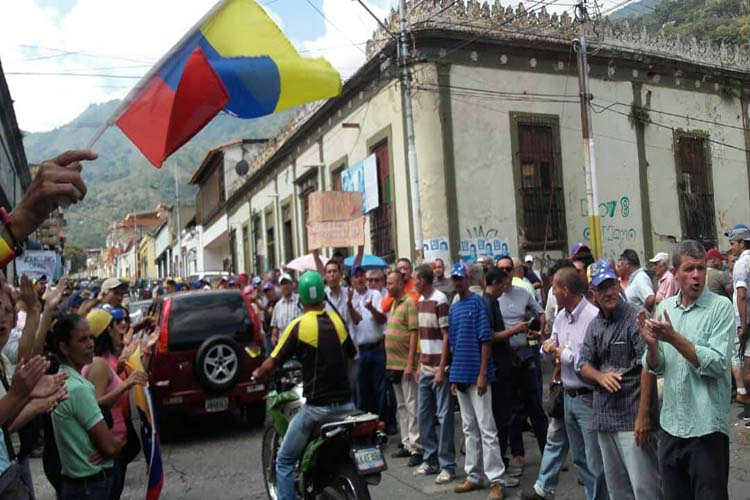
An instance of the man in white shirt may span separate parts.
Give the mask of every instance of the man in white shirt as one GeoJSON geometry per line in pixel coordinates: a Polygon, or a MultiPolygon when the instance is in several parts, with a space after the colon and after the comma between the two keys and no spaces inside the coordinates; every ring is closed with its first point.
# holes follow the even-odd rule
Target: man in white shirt
{"type": "MultiPolygon", "coordinates": [[[[733,357],[733,371],[738,370],[742,367],[744,385],[746,389],[750,386],[750,351],[747,346],[749,334],[748,324],[750,320],[750,293],[748,293],[748,285],[750,281],[750,229],[744,225],[735,225],[731,230],[725,233],[729,240],[731,254],[737,258],[733,269],[732,276],[734,292],[733,297],[737,335],[735,342],[735,348],[736,357],[733,357]]],[[[750,398],[748,394],[738,394],[737,401],[744,404],[745,408],[741,415],[746,421],[750,421],[750,398]]]]}
{"type": "Polygon", "coordinates": [[[288,273],[283,273],[280,278],[281,297],[276,303],[273,309],[272,317],[270,323],[272,334],[272,343],[275,346],[288,325],[297,317],[301,315],[303,311],[298,301],[298,295],[293,292],[294,288],[294,280],[288,273]]]}
{"type": "Polygon", "coordinates": [[[366,273],[363,267],[354,267],[351,278],[351,286],[347,292],[347,309],[352,322],[352,338],[358,350],[358,368],[355,377],[355,399],[360,410],[384,415],[384,403],[386,375],[386,358],[384,344],[384,334],[382,326],[386,321],[386,317],[379,308],[382,297],[378,290],[367,288],[366,273]]]}
{"type": "Polygon", "coordinates": [[[622,282],[627,282],[627,287],[625,293],[628,302],[639,310],[646,309],[649,313],[653,312],[656,301],[656,296],[653,289],[652,280],[641,266],[639,257],[636,251],[631,249],[626,249],[622,254],[619,259],[617,268],[622,282]]]}

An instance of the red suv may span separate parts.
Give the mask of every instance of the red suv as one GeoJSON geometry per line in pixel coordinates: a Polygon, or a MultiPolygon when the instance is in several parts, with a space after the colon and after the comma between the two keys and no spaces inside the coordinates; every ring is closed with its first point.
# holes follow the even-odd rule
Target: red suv
{"type": "Polygon", "coordinates": [[[263,362],[263,355],[252,358],[244,351],[249,347],[254,351],[263,344],[258,321],[249,304],[238,290],[214,290],[179,293],[165,297],[159,314],[160,339],[149,368],[149,378],[155,410],[161,418],[182,414],[193,415],[229,411],[240,408],[251,425],[261,425],[265,418],[265,396],[268,390],[263,383],[252,380],[251,372],[263,362]]]}

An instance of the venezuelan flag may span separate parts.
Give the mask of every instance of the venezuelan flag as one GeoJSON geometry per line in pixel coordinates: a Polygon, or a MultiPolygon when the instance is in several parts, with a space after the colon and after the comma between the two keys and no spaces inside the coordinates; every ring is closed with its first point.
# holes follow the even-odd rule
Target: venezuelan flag
{"type": "Polygon", "coordinates": [[[221,110],[241,118],[256,118],[305,103],[336,96],[341,92],[341,77],[326,60],[301,57],[290,42],[262,8],[253,0],[222,0],[134,87],[108,123],[115,123],[131,140],[154,166],[160,167],[166,158],[192,138],[221,110]]]}
{"type": "MultiPolygon", "coordinates": [[[[148,481],[145,500],[158,500],[164,484],[163,466],[161,456],[158,424],[151,399],[149,387],[137,385],[133,387],[134,401],[139,413],[141,425],[141,442],[147,466],[148,481]]],[[[139,346],[134,353],[125,362],[133,371],[145,371],[141,361],[141,352],[139,346]]]]}

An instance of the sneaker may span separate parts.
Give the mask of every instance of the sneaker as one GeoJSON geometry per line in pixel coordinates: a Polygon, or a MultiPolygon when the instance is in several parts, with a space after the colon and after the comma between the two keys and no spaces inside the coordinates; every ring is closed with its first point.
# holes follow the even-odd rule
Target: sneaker
{"type": "Polygon", "coordinates": [[[414,467],[419,465],[423,463],[423,457],[421,453],[416,453],[411,455],[407,463],[408,467],[414,467]]]}
{"type": "Polygon", "coordinates": [[[445,484],[452,482],[455,478],[455,474],[447,469],[442,469],[438,475],[435,480],[435,483],[440,485],[445,484]]]}
{"type": "Polygon", "coordinates": [[[473,482],[467,479],[462,480],[454,489],[454,493],[464,493],[476,490],[484,489],[484,485],[473,482]]]}
{"type": "Polygon", "coordinates": [[[507,488],[515,488],[519,486],[520,484],[520,479],[519,479],[515,477],[509,477],[508,478],[507,473],[504,478],[505,486],[507,488]]]}
{"type": "Polygon", "coordinates": [[[406,458],[411,456],[410,452],[404,448],[400,448],[391,454],[391,458],[406,458]]]}
{"type": "Polygon", "coordinates": [[[489,494],[488,495],[488,500],[502,500],[505,498],[503,485],[496,483],[491,485],[489,494]]]}
{"type": "Polygon", "coordinates": [[[440,472],[439,468],[430,464],[426,462],[422,462],[416,469],[413,473],[414,476],[421,475],[434,475],[440,472]]]}

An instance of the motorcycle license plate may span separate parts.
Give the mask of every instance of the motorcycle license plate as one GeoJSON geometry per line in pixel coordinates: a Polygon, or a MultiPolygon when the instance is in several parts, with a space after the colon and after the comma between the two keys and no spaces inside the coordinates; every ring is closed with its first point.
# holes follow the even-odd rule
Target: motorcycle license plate
{"type": "Polygon", "coordinates": [[[205,408],[206,412],[217,412],[224,411],[228,409],[229,403],[228,398],[217,398],[213,399],[209,399],[205,401],[205,408]]]}
{"type": "Polygon", "coordinates": [[[380,449],[376,448],[366,448],[364,449],[355,450],[354,457],[357,468],[360,473],[363,473],[375,470],[380,470],[385,467],[385,463],[383,455],[380,449]]]}

